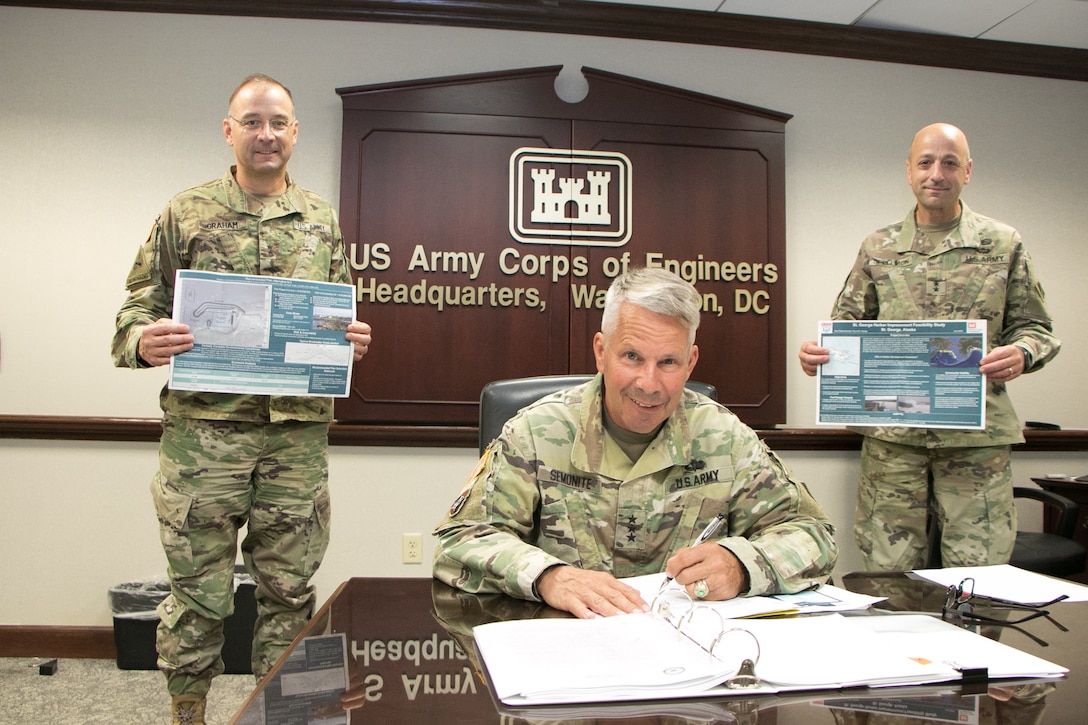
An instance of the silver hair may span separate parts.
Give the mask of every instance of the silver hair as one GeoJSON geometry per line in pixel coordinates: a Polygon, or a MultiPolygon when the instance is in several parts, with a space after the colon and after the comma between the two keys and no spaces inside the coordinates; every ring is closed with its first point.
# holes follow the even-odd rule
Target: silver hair
{"type": "Polygon", "coordinates": [[[636,268],[617,278],[611,285],[606,295],[601,330],[607,339],[617,328],[620,307],[626,302],[643,308],[651,312],[671,317],[683,323],[688,330],[688,345],[694,344],[696,331],[700,323],[701,297],[693,286],[672,272],[659,268],[636,268]]]}

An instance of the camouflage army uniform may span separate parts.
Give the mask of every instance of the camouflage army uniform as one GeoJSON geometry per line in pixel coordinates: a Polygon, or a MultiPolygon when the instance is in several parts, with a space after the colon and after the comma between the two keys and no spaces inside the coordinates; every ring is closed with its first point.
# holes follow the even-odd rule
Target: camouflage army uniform
{"type": "MultiPolygon", "coordinates": [[[[1010,557],[1016,529],[1009,460],[1010,445],[1025,440],[1004,383],[988,384],[985,430],[976,431],[886,427],[863,427],[862,480],[859,488],[855,533],[868,568],[876,570],[909,570],[926,564],[927,480],[932,475],[935,507],[942,529],[942,559],[945,566],[1006,563],[1010,557]]],[[[867,236],[831,313],[835,320],[986,319],[989,347],[1013,344],[1025,352],[1025,373],[1039,369],[1059,351],[1060,341],[1054,336],[1043,290],[1016,229],[974,213],[963,202],[960,223],[931,253],[920,252],[925,235],[916,226],[913,210],[904,221],[867,236]]]]}
{"type": "Polygon", "coordinates": [[[534,585],[542,571],[561,562],[626,577],[663,571],[666,560],[680,548],[690,545],[719,511],[729,517],[719,543],[735,554],[750,574],[749,595],[802,590],[828,576],[838,555],[831,525],[803,483],[791,479],[786,468],[747,426],[719,404],[690,391],[639,460],[633,464],[602,428],[602,378],[600,374],[584,385],[557,393],[530,406],[506,424],[501,436],[488,447],[471,479],[435,533],[439,540],[434,567],[435,578],[469,592],[498,593],[539,601],[534,585]]]}
{"type": "MultiPolygon", "coordinates": [[[[159,468],[151,487],[172,584],[171,593],[159,608],[158,664],[166,674],[171,695],[207,693],[211,678],[222,672],[222,621],[233,609],[233,573],[239,527],[248,522],[248,535],[242,545],[244,562],[257,583],[258,619],[254,636],[253,671],[262,677],[310,617],[316,597],[308,582],[320,563],[328,543],[327,435],[333,410],[330,398],[263,396],[163,390],[159,397],[164,414],[159,468]]],[[[139,252],[127,280],[128,297],[118,313],[113,348],[114,363],[121,367],[145,367],[136,352],[142,326],[172,316],[175,269],[189,269],[350,283],[339,226],[334,210],[323,199],[288,180],[288,191],[260,215],[249,213],[246,196],[231,171],[220,179],[183,192],[170,201],[139,252]]]]}

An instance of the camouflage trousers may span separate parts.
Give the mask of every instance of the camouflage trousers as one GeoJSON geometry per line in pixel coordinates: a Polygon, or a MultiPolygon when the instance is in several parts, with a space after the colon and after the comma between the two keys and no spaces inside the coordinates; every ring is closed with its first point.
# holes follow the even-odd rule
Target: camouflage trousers
{"type": "Polygon", "coordinates": [[[862,447],[861,478],[857,498],[855,537],[864,559],[866,569],[872,571],[904,571],[926,567],[928,558],[927,517],[931,511],[940,532],[940,550],[942,566],[971,566],[1008,563],[1011,555],[1017,523],[1013,498],[1009,446],[966,448],[926,448],[902,445],[865,437],[862,447]]]}
{"type": "Polygon", "coordinates": [[[245,566],[256,582],[257,617],[252,652],[252,670],[259,679],[268,671],[312,615],[316,596],[309,582],[323,558],[329,539],[330,507],[327,454],[328,424],[319,422],[258,423],[188,419],[166,415],[159,450],[160,468],[151,485],[172,591],[158,608],[160,620],[157,631],[158,667],[165,673],[170,694],[206,695],[213,677],[222,673],[223,619],[233,612],[233,584],[239,529],[248,526],[241,548],[245,566]]]}

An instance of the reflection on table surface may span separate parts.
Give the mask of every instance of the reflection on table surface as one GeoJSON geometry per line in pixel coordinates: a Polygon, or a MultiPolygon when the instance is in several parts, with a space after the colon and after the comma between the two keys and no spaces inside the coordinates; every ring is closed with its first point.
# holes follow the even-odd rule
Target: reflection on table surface
{"type": "MultiPolygon", "coordinates": [[[[689,700],[539,707],[512,709],[492,698],[472,642],[471,627],[488,622],[513,619],[568,616],[541,604],[495,595],[468,595],[431,579],[359,578],[346,581],[318,612],[294,647],[308,636],[343,633],[346,637],[349,684],[337,713],[313,713],[298,705],[263,708],[280,691],[283,659],[231,722],[237,725],[382,724],[419,723],[588,724],[639,723],[665,725],[717,723],[899,725],[946,722],[1004,725],[1067,724],[1083,722],[1088,708],[1088,667],[1080,666],[1088,646],[1088,603],[1061,603],[1048,607],[1051,615],[1011,626],[986,623],[981,633],[1071,669],[1068,679],[1057,682],[990,683],[981,694],[966,694],[959,685],[815,692],[751,699],[735,696],[689,700]]],[[[907,575],[858,573],[845,576],[840,587],[885,598],[877,610],[940,613],[945,602],[945,588],[907,575]]],[[[987,613],[999,619],[1006,615],[996,610],[987,613]]]]}

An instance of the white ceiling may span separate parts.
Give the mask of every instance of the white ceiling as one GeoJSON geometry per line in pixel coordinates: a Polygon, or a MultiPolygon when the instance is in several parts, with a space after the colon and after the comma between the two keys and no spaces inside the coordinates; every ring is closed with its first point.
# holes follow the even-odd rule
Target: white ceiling
{"type": "MultiPolygon", "coordinates": [[[[904,30],[991,40],[1088,49],[1088,0],[583,0],[779,18],[883,29],[904,30]]],[[[918,49],[920,53],[940,53],[938,45],[918,49]]]]}

